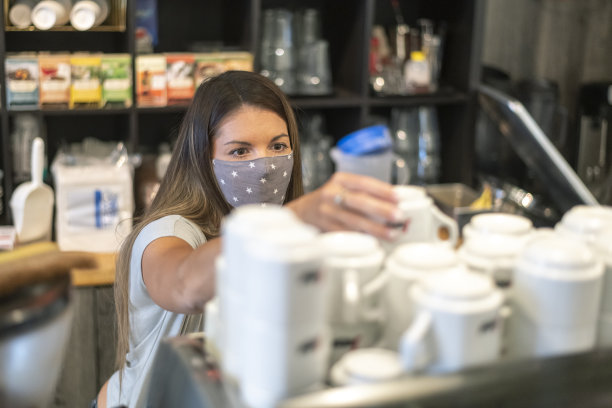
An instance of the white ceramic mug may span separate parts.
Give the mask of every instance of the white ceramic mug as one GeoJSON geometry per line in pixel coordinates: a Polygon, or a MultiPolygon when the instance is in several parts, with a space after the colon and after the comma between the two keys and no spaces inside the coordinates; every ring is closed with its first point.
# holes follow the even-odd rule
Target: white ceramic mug
{"type": "Polygon", "coordinates": [[[555,230],[561,234],[573,238],[578,239],[587,243],[591,244],[598,240],[598,236],[607,229],[612,229],[612,207],[608,206],[598,206],[578,205],[573,207],[564,214],[560,222],[555,226],[555,230]]]}
{"type": "Polygon", "coordinates": [[[284,230],[287,226],[300,225],[302,224],[292,211],[287,208],[274,205],[263,206],[255,204],[239,207],[235,209],[222,220],[222,252],[225,258],[226,267],[224,279],[217,282],[217,292],[229,291],[238,296],[244,289],[244,272],[250,265],[250,260],[246,255],[246,245],[260,239],[261,234],[284,230]]]}
{"type": "Polygon", "coordinates": [[[442,212],[434,203],[432,198],[427,195],[424,188],[416,186],[394,186],[394,190],[399,198],[398,208],[402,215],[396,226],[399,235],[392,242],[383,244],[390,253],[394,248],[403,243],[414,242],[429,242],[444,241],[440,236],[440,229],[446,229],[448,232],[448,240],[446,240],[450,245],[455,246],[458,239],[458,227],[456,221],[442,212]]]}
{"type": "Polygon", "coordinates": [[[392,380],[401,376],[404,372],[398,352],[379,348],[364,348],[350,351],[343,356],[330,370],[330,382],[336,386],[342,386],[362,384],[377,383],[392,380]]]}
{"type": "Polygon", "coordinates": [[[530,240],[519,257],[515,268],[513,285],[511,290],[512,314],[508,331],[509,335],[508,354],[512,357],[540,357],[587,351],[593,347],[595,343],[603,274],[603,266],[584,243],[558,235],[547,234],[530,240]]]}
{"type": "Polygon", "coordinates": [[[330,344],[330,337],[326,326],[321,324],[277,325],[254,319],[246,319],[241,335],[243,347],[240,381],[240,389],[243,400],[252,408],[262,408],[273,407],[281,400],[322,386],[326,374],[330,344]]]}
{"type": "Polygon", "coordinates": [[[255,318],[277,324],[289,324],[310,323],[314,321],[324,322],[326,305],[324,300],[326,292],[325,272],[322,268],[323,253],[318,238],[319,232],[313,227],[305,224],[299,225],[288,225],[282,230],[268,230],[260,234],[259,239],[249,242],[246,246],[245,254],[250,264],[244,266],[242,277],[245,287],[243,291],[244,313],[255,318]]]}
{"type": "Polygon", "coordinates": [[[612,261],[612,206],[597,206],[577,205],[565,213],[562,219],[555,227],[555,231],[562,236],[581,241],[588,245],[605,265],[605,270],[603,282],[598,333],[596,342],[599,347],[605,347],[612,346],[612,279],[611,275],[612,261]]]}
{"type": "Polygon", "coordinates": [[[487,236],[475,234],[469,239],[465,241],[458,251],[459,257],[461,260],[471,271],[485,274],[491,277],[499,287],[506,288],[511,285],[516,259],[521,252],[527,240],[522,239],[515,239],[500,235],[487,236]]]}
{"type": "Polygon", "coordinates": [[[326,298],[327,304],[327,321],[330,326],[335,345],[332,356],[332,362],[349,349],[373,345],[378,340],[382,316],[380,304],[380,291],[365,291],[366,286],[380,274],[384,260],[385,254],[377,239],[365,233],[353,232],[328,232],[320,235],[320,244],[324,251],[323,270],[328,281],[326,298]]]}
{"type": "Polygon", "coordinates": [[[423,370],[432,373],[451,372],[474,366],[491,363],[499,358],[501,347],[501,338],[505,315],[503,304],[503,296],[489,277],[464,270],[460,272],[430,274],[412,287],[411,295],[417,308],[417,313],[410,327],[404,334],[400,342],[400,352],[405,370],[412,372],[423,370]]]}
{"type": "Polygon", "coordinates": [[[366,291],[379,290],[377,286],[383,286],[382,293],[384,316],[385,314],[383,333],[381,345],[396,351],[401,336],[412,320],[414,307],[409,295],[409,290],[414,283],[428,274],[447,271],[457,266],[459,261],[455,251],[447,245],[439,243],[407,243],[399,246],[386,259],[383,271],[377,278],[366,287],[366,291]]]}
{"type": "Polygon", "coordinates": [[[482,213],[474,216],[470,220],[463,228],[462,234],[465,242],[475,237],[480,237],[486,239],[492,236],[502,236],[511,239],[526,239],[533,231],[533,224],[530,219],[520,215],[505,213],[482,213]]]}
{"type": "Polygon", "coordinates": [[[602,288],[602,300],[600,308],[600,316],[597,343],[598,347],[606,348],[612,346],[612,230],[607,230],[599,235],[599,238],[594,245],[597,254],[603,262],[605,269],[602,288]]]}

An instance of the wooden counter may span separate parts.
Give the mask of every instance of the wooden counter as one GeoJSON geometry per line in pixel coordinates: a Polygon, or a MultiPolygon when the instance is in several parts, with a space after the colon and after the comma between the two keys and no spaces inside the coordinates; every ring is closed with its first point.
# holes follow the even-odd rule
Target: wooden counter
{"type": "Polygon", "coordinates": [[[91,253],[96,259],[97,267],[92,269],[84,269],[76,268],[72,270],[72,281],[74,286],[94,286],[111,285],[114,283],[115,275],[115,270],[116,254],[112,253],[91,253]]]}
{"type": "MultiPolygon", "coordinates": [[[[110,285],[114,284],[116,255],[115,253],[86,253],[95,259],[96,267],[84,269],[76,268],[71,270],[73,285],[77,287],[90,286],[99,286],[110,285]]],[[[10,262],[29,257],[48,253],[60,251],[58,245],[54,242],[36,242],[38,243],[29,244],[17,247],[13,250],[0,253],[0,263],[10,262]]]]}

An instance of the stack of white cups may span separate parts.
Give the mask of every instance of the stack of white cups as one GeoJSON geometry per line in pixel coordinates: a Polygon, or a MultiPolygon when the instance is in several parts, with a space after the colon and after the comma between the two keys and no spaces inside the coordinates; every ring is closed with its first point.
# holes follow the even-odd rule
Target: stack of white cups
{"type": "Polygon", "coordinates": [[[580,241],[586,244],[605,265],[605,270],[603,282],[597,341],[598,347],[607,347],[612,346],[612,206],[594,206],[578,205],[566,212],[560,222],[555,226],[555,230],[559,235],[580,241]]]}
{"type": "Polygon", "coordinates": [[[223,261],[218,262],[217,288],[220,321],[222,328],[222,370],[225,376],[237,381],[243,401],[252,408],[275,406],[279,400],[320,387],[325,375],[329,350],[329,336],[325,318],[325,282],[321,268],[322,259],[317,230],[300,222],[290,210],[274,206],[263,207],[254,205],[240,207],[225,219],[222,227],[223,239],[223,261]]]}
{"type": "Polygon", "coordinates": [[[414,306],[410,297],[410,290],[413,284],[430,274],[454,270],[458,265],[458,259],[454,250],[448,245],[441,243],[405,243],[396,248],[387,259],[382,274],[371,285],[383,285],[383,305],[385,320],[381,345],[390,349],[397,350],[401,336],[408,327],[413,318],[414,312],[414,306]]]}
{"type": "Polygon", "coordinates": [[[558,234],[542,234],[529,241],[517,260],[512,289],[512,316],[510,320],[508,354],[512,357],[528,358],[549,356],[589,351],[595,345],[603,274],[603,267],[594,254],[584,243],[558,234]]]}
{"type": "Polygon", "coordinates": [[[486,274],[492,277],[498,286],[507,287],[511,285],[513,271],[517,257],[534,231],[533,224],[528,218],[518,215],[502,213],[483,213],[473,217],[463,229],[464,242],[458,252],[461,260],[472,271],[486,274]]]}

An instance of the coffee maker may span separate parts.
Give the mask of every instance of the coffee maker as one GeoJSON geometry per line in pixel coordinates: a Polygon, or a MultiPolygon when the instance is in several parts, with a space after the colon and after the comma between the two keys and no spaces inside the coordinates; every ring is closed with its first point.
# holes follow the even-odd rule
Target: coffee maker
{"type": "Polygon", "coordinates": [[[612,204],[612,158],[612,82],[595,82],[582,84],[579,91],[578,113],[577,117],[578,125],[578,132],[576,144],[576,155],[575,160],[577,173],[601,204],[612,204]]]}

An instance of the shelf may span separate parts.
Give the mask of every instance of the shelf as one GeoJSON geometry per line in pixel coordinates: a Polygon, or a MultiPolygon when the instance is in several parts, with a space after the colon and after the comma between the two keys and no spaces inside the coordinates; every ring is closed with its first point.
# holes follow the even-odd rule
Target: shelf
{"type": "Polygon", "coordinates": [[[364,101],[360,96],[352,92],[341,89],[335,89],[333,94],[325,96],[309,96],[297,95],[289,97],[291,104],[295,107],[303,109],[310,109],[314,108],[318,109],[333,108],[343,108],[360,107],[364,101]]]}
{"type": "Polygon", "coordinates": [[[45,116],[63,116],[100,115],[118,115],[127,114],[132,110],[129,108],[118,108],[114,109],[27,109],[21,110],[19,109],[9,110],[8,113],[13,116],[23,113],[28,113],[45,116]]]}
{"type": "Polygon", "coordinates": [[[179,104],[177,105],[171,105],[156,107],[137,107],[137,112],[140,113],[150,114],[153,113],[168,113],[181,112],[185,112],[189,106],[189,104],[179,104]]]}
{"type": "Polygon", "coordinates": [[[14,26],[6,25],[5,27],[5,31],[10,32],[125,32],[126,28],[125,25],[111,26],[105,26],[105,25],[94,27],[88,30],[84,31],[80,31],[69,25],[63,26],[59,26],[53,27],[48,30],[40,30],[32,26],[25,28],[19,28],[14,26]]]}
{"type": "Polygon", "coordinates": [[[468,101],[468,96],[466,93],[453,91],[445,91],[429,94],[410,95],[402,96],[372,96],[368,98],[368,103],[373,107],[411,106],[418,105],[443,105],[464,103],[468,101]]]}

